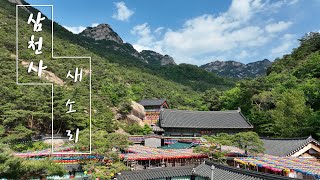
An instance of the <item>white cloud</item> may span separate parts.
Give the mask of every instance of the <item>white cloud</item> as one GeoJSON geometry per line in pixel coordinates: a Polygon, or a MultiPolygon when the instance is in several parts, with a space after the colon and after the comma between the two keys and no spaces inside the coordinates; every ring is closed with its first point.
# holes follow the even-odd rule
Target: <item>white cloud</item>
{"type": "Polygon", "coordinates": [[[242,50],[238,56],[236,57],[240,59],[241,59],[245,58],[249,56],[249,54],[246,50],[242,50]]]}
{"type": "Polygon", "coordinates": [[[139,52],[143,51],[144,50],[151,50],[149,47],[140,45],[138,44],[133,44],[133,47],[139,52]]]}
{"type": "Polygon", "coordinates": [[[292,24],[292,22],[288,21],[289,22],[280,21],[280,22],[269,24],[265,27],[266,31],[270,33],[274,33],[283,31],[289,28],[292,24]]]}
{"type": "Polygon", "coordinates": [[[290,52],[293,47],[293,45],[294,45],[296,41],[295,40],[295,35],[291,34],[285,34],[281,39],[281,44],[276,47],[272,49],[271,50],[271,54],[275,57],[279,57],[290,52]]]}
{"type": "MultiPolygon", "coordinates": [[[[86,29],[86,27],[82,26],[62,26],[74,34],[78,34],[82,32],[82,31],[86,29]]],[[[91,27],[95,27],[99,25],[99,23],[93,23],[92,22],[91,27]]]]}
{"type": "Polygon", "coordinates": [[[155,33],[159,35],[160,35],[165,28],[163,27],[159,27],[155,29],[154,32],[155,33]]]}
{"type": "Polygon", "coordinates": [[[170,31],[165,33],[163,41],[164,47],[168,50],[170,49],[178,52],[185,53],[191,52],[198,53],[206,53],[223,51],[227,51],[237,47],[246,47],[259,46],[263,44],[268,41],[268,37],[264,38],[264,30],[257,26],[242,26],[236,25],[239,21],[228,21],[222,17],[215,18],[210,15],[206,15],[188,21],[183,28],[177,31],[170,31]]]}
{"type": "Polygon", "coordinates": [[[91,27],[95,27],[99,25],[99,23],[92,23],[91,27]]]}
{"type": "Polygon", "coordinates": [[[273,11],[277,11],[280,7],[287,6],[289,6],[297,4],[300,0],[276,0],[278,1],[274,1],[269,7],[269,10],[273,11]]]}
{"type": "Polygon", "coordinates": [[[148,23],[143,23],[145,24],[136,25],[131,31],[132,34],[134,35],[138,35],[139,37],[139,39],[137,43],[140,44],[147,44],[151,43],[154,39],[152,35],[151,36],[151,31],[149,26],[148,23]]]}
{"type": "Polygon", "coordinates": [[[116,9],[117,7],[117,12],[116,12],[112,15],[112,19],[113,18],[117,20],[124,21],[130,20],[129,19],[134,13],[134,11],[130,10],[122,0],[121,2],[119,2],[115,3],[116,9]]]}
{"type": "Polygon", "coordinates": [[[76,26],[72,27],[68,26],[62,26],[74,34],[79,34],[81,32],[87,28],[83,26],[76,26]]]}
{"type": "Polygon", "coordinates": [[[258,53],[250,51],[265,45],[278,36],[276,32],[284,31],[293,23],[281,21],[273,24],[267,24],[269,19],[264,22],[256,21],[255,18],[262,14],[270,13],[287,4],[272,1],[252,0],[234,0],[227,11],[218,15],[206,14],[186,20],[181,28],[173,30],[169,29],[159,38],[155,34],[157,29],[152,31],[148,23],[141,24],[134,27],[131,32],[138,36],[138,40],[134,43],[134,47],[140,50],[143,48],[165,53],[174,57],[177,63],[190,63],[200,65],[206,57],[223,57],[233,59],[238,58],[243,59],[258,53]]]}
{"type": "Polygon", "coordinates": [[[232,17],[238,20],[247,20],[251,18],[253,14],[265,10],[267,3],[260,0],[233,0],[231,5],[228,11],[225,15],[232,17]]]}
{"type": "Polygon", "coordinates": [[[138,38],[137,42],[133,44],[133,46],[137,51],[148,50],[153,50],[159,53],[163,53],[162,49],[161,48],[161,42],[157,41],[156,40],[154,35],[153,35],[149,25],[147,24],[149,23],[142,23],[144,24],[136,25],[131,31],[131,33],[138,36],[138,38]]]}
{"type": "Polygon", "coordinates": [[[291,5],[297,4],[299,1],[300,0],[289,0],[288,4],[291,5]]]}

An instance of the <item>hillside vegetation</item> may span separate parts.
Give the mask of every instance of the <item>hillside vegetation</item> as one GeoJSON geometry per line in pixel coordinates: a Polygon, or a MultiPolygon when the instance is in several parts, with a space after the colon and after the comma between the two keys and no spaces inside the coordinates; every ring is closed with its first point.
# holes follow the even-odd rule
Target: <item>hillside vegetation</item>
{"type": "MultiPolygon", "coordinates": [[[[106,44],[115,43],[111,41],[97,41],[71,33],[58,24],[54,22],[54,56],[92,56],[92,116],[94,128],[100,129],[111,133],[118,128],[115,124],[114,113],[110,109],[117,109],[117,113],[125,114],[129,112],[131,101],[137,101],[144,98],[167,98],[171,108],[208,110],[207,104],[203,104],[203,90],[213,87],[226,89],[231,86],[232,82],[228,80],[224,84],[224,79],[214,75],[210,75],[205,71],[190,65],[183,65],[173,68],[168,66],[161,69],[153,70],[133,57],[128,53],[121,53],[117,51],[108,49],[106,44]]],[[[0,36],[0,47],[1,51],[0,78],[0,130],[1,141],[7,143],[13,143],[18,141],[29,140],[38,134],[51,134],[51,86],[16,86],[15,59],[15,5],[7,1],[0,1],[0,17],[1,21],[0,36]]],[[[32,34],[32,25],[25,24],[30,13],[20,9],[19,14],[19,33],[19,77],[19,82],[54,82],[54,133],[60,133],[80,126],[80,130],[88,127],[88,86],[72,84],[64,77],[73,64],[85,65],[87,62],[74,59],[51,59],[51,21],[47,19],[43,21],[43,30],[41,34],[44,40],[43,52],[42,57],[48,72],[56,76],[55,80],[43,78],[39,79],[35,74],[28,74],[26,65],[32,60],[37,59],[31,49],[27,49],[27,45],[30,38],[28,35],[32,34]],[[78,111],[72,115],[66,114],[65,103],[71,97],[77,99],[78,111]]],[[[132,47],[128,44],[124,44],[122,48],[127,48],[129,52],[132,47]]],[[[37,10],[31,7],[27,9],[35,14],[37,10]]],[[[88,84],[88,79],[83,81],[88,84]]]]}
{"type": "Polygon", "coordinates": [[[242,111],[254,126],[256,132],[264,136],[286,137],[313,136],[319,138],[320,134],[320,58],[320,33],[309,33],[300,39],[300,46],[292,51],[292,53],[277,59],[268,70],[268,75],[265,77],[260,77],[253,80],[247,80],[239,82],[235,87],[223,93],[216,91],[209,91],[208,95],[211,99],[206,100],[212,107],[218,109],[233,109],[237,107],[241,107],[242,111]]]}

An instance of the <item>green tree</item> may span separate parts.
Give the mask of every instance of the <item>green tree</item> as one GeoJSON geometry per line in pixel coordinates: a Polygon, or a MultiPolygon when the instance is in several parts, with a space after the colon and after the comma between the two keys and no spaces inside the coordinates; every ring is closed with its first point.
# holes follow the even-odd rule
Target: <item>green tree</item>
{"type": "Polygon", "coordinates": [[[203,99],[204,103],[208,109],[208,110],[213,111],[213,110],[215,111],[220,110],[221,103],[219,99],[220,95],[221,97],[221,92],[214,88],[212,89],[206,90],[203,96],[203,99]]]}
{"type": "Polygon", "coordinates": [[[222,133],[212,136],[204,136],[205,139],[211,144],[220,145],[218,146],[224,145],[231,146],[235,146],[241,149],[245,150],[245,153],[260,153],[264,151],[263,144],[263,143],[260,139],[257,133],[250,131],[248,132],[243,132],[237,133],[233,135],[222,133]]]}
{"type": "Polygon", "coordinates": [[[210,144],[209,146],[198,146],[193,149],[193,152],[198,153],[204,154],[208,156],[211,160],[222,163],[225,163],[225,152],[222,152],[220,148],[214,144],[210,144]]]}
{"type": "Polygon", "coordinates": [[[129,168],[125,166],[122,162],[116,162],[111,164],[107,166],[104,166],[98,165],[95,163],[91,163],[84,166],[84,170],[92,172],[92,176],[95,178],[106,179],[110,179],[116,175],[118,173],[122,171],[129,170],[129,168]]]}
{"type": "Polygon", "coordinates": [[[61,165],[56,164],[50,160],[48,159],[40,160],[36,161],[32,160],[26,160],[19,157],[14,156],[8,145],[2,144],[0,144],[0,178],[17,179],[21,179],[42,178],[51,175],[57,175],[62,176],[65,172],[65,171],[61,165]]]}
{"type": "Polygon", "coordinates": [[[123,124],[122,127],[124,130],[125,131],[130,134],[133,135],[144,135],[144,128],[140,127],[140,125],[138,123],[134,123],[130,125],[128,124],[123,124]]]}
{"type": "Polygon", "coordinates": [[[232,135],[225,133],[220,133],[214,136],[204,136],[205,139],[212,143],[217,143],[221,145],[225,145],[232,146],[233,144],[233,135],[232,135]]]}
{"type": "Polygon", "coordinates": [[[8,132],[7,136],[1,139],[3,140],[0,141],[7,143],[14,143],[23,140],[30,141],[31,139],[31,137],[34,132],[31,130],[21,125],[19,125],[14,128],[13,129],[13,130],[8,132]]]}
{"type": "Polygon", "coordinates": [[[300,136],[304,134],[304,129],[307,130],[308,128],[308,120],[312,112],[310,108],[306,104],[306,103],[303,91],[299,90],[288,90],[281,94],[280,98],[276,101],[274,109],[270,110],[272,120],[274,122],[272,127],[273,131],[277,136],[286,137],[296,137],[300,136]]]}
{"type": "Polygon", "coordinates": [[[148,135],[148,134],[152,133],[152,129],[149,125],[145,124],[143,128],[143,133],[144,135],[148,135]]]}
{"type": "Polygon", "coordinates": [[[263,143],[260,139],[257,133],[253,132],[242,132],[235,134],[233,137],[233,144],[237,147],[244,150],[246,154],[249,153],[255,154],[264,152],[263,143]]]}

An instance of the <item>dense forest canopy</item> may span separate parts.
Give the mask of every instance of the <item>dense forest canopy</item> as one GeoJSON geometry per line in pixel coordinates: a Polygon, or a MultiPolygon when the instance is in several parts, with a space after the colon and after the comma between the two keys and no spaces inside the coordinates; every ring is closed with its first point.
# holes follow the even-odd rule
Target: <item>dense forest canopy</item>
{"type": "Polygon", "coordinates": [[[320,66],[320,34],[317,32],[313,33],[309,33],[300,39],[300,46],[293,50],[291,54],[286,55],[282,58],[277,58],[268,70],[268,74],[264,77],[260,77],[252,80],[243,80],[237,84],[234,88],[221,93],[214,89],[206,92],[205,95],[212,97],[206,100],[211,105],[211,109],[233,109],[237,107],[241,107],[242,111],[253,125],[256,132],[263,136],[286,137],[296,137],[312,135],[319,138],[320,128],[319,130],[320,120],[320,82],[319,78],[320,66]]]}

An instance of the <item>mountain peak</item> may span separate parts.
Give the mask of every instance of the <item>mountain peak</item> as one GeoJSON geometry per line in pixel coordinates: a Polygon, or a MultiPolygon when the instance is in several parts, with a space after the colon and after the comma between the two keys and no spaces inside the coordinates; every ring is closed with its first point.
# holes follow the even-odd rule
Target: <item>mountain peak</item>
{"type": "Polygon", "coordinates": [[[236,67],[240,66],[244,66],[244,64],[239,62],[230,60],[228,61],[221,61],[217,60],[206,64],[204,65],[207,65],[218,68],[218,67],[231,66],[229,65],[233,66],[237,66],[236,67]]]}
{"type": "Polygon", "coordinates": [[[163,55],[153,51],[149,50],[144,50],[140,53],[144,58],[144,59],[148,61],[149,64],[160,65],[162,66],[170,64],[176,65],[176,64],[174,60],[171,56],[167,55],[163,55]]]}
{"type": "Polygon", "coordinates": [[[217,60],[206,64],[199,67],[211,72],[213,72],[219,75],[228,77],[239,78],[254,78],[256,77],[265,75],[267,67],[268,67],[273,63],[266,59],[263,60],[246,64],[244,64],[240,62],[229,60],[231,61],[221,61],[217,60]]]}
{"type": "Polygon", "coordinates": [[[119,35],[114,31],[113,30],[109,24],[99,24],[98,26],[94,27],[89,27],[85,29],[85,30],[80,33],[80,35],[92,38],[96,40],[109,40],[114,41],[120,44],[123,44],[123,41],[119,35]]]}

